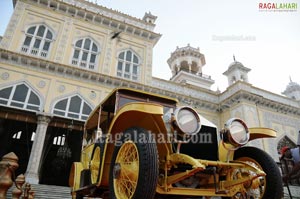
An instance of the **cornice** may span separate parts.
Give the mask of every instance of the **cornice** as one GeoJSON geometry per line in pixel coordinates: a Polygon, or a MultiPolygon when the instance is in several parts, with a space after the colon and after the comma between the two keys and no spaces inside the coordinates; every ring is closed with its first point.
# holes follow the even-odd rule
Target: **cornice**
{"type": "Polygon", "coordinates": [[[218,99],[217,92],[204,88],[187,84],[181,84],[173,81],[161,79],[156,77],[152,77],[152,86],[165,90],[171,91],[177,93],[181,93],[190,97],[198,99],[204,101],[209,101],[215,104],[219,103],[218,102],[218,99]]]}
{"type": "MultiPolygon", "coordinates": [[[[19,53],[10,51],[0,48],[0,62],[10,64],[15,66],[33,71],[41,72],[56,76],[83,82],[95,84],[99,84],[104,87],[108,88],[127,87],[141,90],[146,92],[150,92],[178,99],[180,104],[187,105],[200,109],[202,109],[213,112],[221,112],[241,102],[251,102],[254,104],[271,109],[274,111],[287,114],[300,115],[300,104],[296,101],[252,86],[251,84],[239,81],[231,86],[224,92],[220,94],[207,90],[190,88],[165,80],[166,86],[165,88],[154,83],[151,85],[147,85],[95,72],[68,65],[66,65],[19,53]],[[169,88],[174,86],[174,90],[169,88]],[[196,96],[195,93],[199,93],[196,96]]],[[[163,80],[156,78],[158,82],[163,80]]],[[[3,68],[6,69],[5,65],[3,68]]]]}
{"type": "Polygon", "coordinates": [[[203,67],[206,63],[205,58],[203,54],[201,53],[199,48],[197,48],[191,47],[188,43],[188,46],[180,48],[178,46],[174,52],[172,52],[170,57],[167,61],[168,64],[170,65],[176,60],[179,58],[184,57],[192,57],[197,58],[201,60],[203,67]]]}
{"type": "Polygon", "coordinates": [[[190,78],[195,80],[196,81],[201,81],[206,83],[207,84],[211,85],[215,83],[215,81],[210,77],[212,76],[201,73],[197,74],[198,73],[186,71],[181,69],[178,73],[173,76],[172,76],[170,80],[175,81],[181,76],[183,76],[183,75],[187,77],[191,77],[190,78]]]}
{"type": "Polygon", "coordinates": [[[130,81],[116,77],[98,73],[93,71],[86,70],[76,67],[69,65],[62,64],[27,55],[6,50],[0,48],[0,63],[6,63],[33,71],[41,72],[56,76],[65,78],[75,80],[79,82],[84,82],[96,84],[100,84],[101,86],[109,88],[124,87],[132,88],[148,92],[150,92],[178,99],[179,103],[199,108],[203,108],[210,111],[217,111],[218,107],[217,103],[215,103],[208,101],[189,96],[185,93],[179,93],[175,91],[171,91],[152,86],[147,85],[136,82],[130,81]]]}
{"type": "MultiPolygon", "coordinates": [[[[138,18],[129,17],[123,14],[123,17],[118,18],[119,17],[113,17],[112,13],[110,17],[105,13],[112,12],[117,13],[117,12],[104,7],[87,2],[85,2],[86,5],[91,4],[90,7],[83,8],[78,6],[75,2],[74,4],[67,3],[61,0],[30,0],[22,1],[28,4],[38,5],[55,12],[59,12],[70,17],[75,18],[79,20],[84,20],[85,22],[103,26],[107,27],[113,31],[116,32],[122,31],[128,34],[146,39],[150,41],[155,45],[161,37],[161,34],[155,33],[149,28],[147,28],[148,25],[152,25],[140,20],[136,19],[138,18]],[[96,7],[103,8],[101,9],[107,10],[102,13],[98,12],[96,7]],[[124,17],[129,19],[124,21],[124,17]],[[94,5],[95,9],[92,9],[94,5]]],[[[80,3],[83,4],[83,2],[80,3]]]]}
{"type": "Polygon", "coordinates": [[[247,73],[248,72],[252,70],[248,68],[243,65],[242,63],[236,61],[232,63],[231,63],[227,70],[223,73],[223,75],[227,75],[233,71],[235,70],[239,70],[243,71],[247,73]]]}
{"type": "Polygon", "coordinates": [[[126,18],[127,20],[131,20],[136,22],[140,24],[144,27],[152,27],[149,30],[153,29],[155,26],[155,24],[149,23],[142,19],[126,14],[114,9],[103,6],[96,3],[91,2],[86,0],[55,0],[61,2],[62,2],[73,5],[78,7],[83,6],[82,8],[89,10],[98,14],[100,10],[100,12],[104,12],[104,16],[106,12],[106,16],[113,19],[115,15],[116,20],[117,19],[120,19],[122,17],[126,18]],[[113,14],[113,16],[110,15],[113,14]]]}
{"type": "MultiPolygon", "coordinates": [[[[272,100],[272,96],[268,96],[269,92],[261,93],[263,92],[257,92],[257,93],[249,91],[250,90],[246,87],[242,88],[242,87],[236,85],[236,87],[233,91],[230,96],[226,96],[225,98],[220,98],[220,112],[224,110],[228,109],[240,103],[245,102],[249,102],[256,105],[257,106],[266,108],[271,110],[275,112],[278,112],[286,114],[290,114],[300,116],[300,107],[294,100],[290,99],[271,93],[275,96],[272,100]],[[287,103],[287,101],[294,102],[292,103],[287,103]],[[282,97],[282,100],[278,100],[281,98],[282,97]],[[263,95],[256,94],[259,93],[263,95]]],[[[252,87],[252,89],[255,88],[256,87],[252,87]]],[[[221,95],[224,94],[223,92],[221,95]]]]}

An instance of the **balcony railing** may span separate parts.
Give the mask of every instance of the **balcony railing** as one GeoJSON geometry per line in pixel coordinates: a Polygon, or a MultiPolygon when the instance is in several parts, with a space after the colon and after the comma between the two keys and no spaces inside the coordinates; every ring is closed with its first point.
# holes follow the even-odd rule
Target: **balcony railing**
{"type": "Polygon", "coordinates": [[[181,71],[183,71],[187,73],[192,73],[190,74],[196,75],[205,79],[207,79],[212,80],[210,75],[205,75],[205,74],[192,71],[190,71],[186,69],[180,69],[180,71],[179,71],[174,75],[176,75],[181,71]]]}
{"type": "Polygon", "coordinates": [[[39,48],[30,48],[29,46],[23,45],[21,48],[21,52],[28,54],[35,55],[33,56],[38,56],[46,58],[48,54],[48,51],[37,49],[39,48]]]}

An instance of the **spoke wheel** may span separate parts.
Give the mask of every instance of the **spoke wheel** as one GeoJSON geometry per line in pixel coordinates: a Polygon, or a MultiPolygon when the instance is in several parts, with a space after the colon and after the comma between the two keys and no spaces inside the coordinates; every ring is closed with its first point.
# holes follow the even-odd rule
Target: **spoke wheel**
{"type": "Polygon", "coordinates": [[[138,150],[135,144],[131,141],[126,141],[122,146],[119,151],[117,155],[116,162],[115,164],[113,173],[114,177],[114,181],[115,193],[117,198],[132,198],[137,186],[139,170],[139,163],[138,150]]]}
{"type": "MultiPolygon", "coordinates": [[[[255,186],[250,188],[251,184],[250,182],[248,185],[244,185],[247,191],[244,195],[241,194],[240,196],[245,198],[258,199],[262,198],[263,194],[264,195],[266,188],[266,177],[264,176],[259,176],[253,183],[257,184],[255,186]]],[[[248,157],[240,157],[242,158],[238,158],[237,160],[245,162],[256,168],[263,170],[263,169],[259,163],[253,159],[248,157]]],[[[250,176],[254,176],[256,175],[254,172],[243,169],[238,169],[237,173],[238,172],[244,177],[250,176]]]]}
{"type": "Polygon", "coordinates": [[[91,183],[94,184],[98,182],[99,176],[100,159],[100,148],[101,147],[97,146],[94,151],[93,154],[92,159],[90,165],[91,163],[91,183]]]}
{"type": "Polygon", "coordinates": [[[115,199],[153,199],[154,197],[157,184],[158,174],[158,155],[157,150],[156,143],[151,140],[151,135],[142,128],[131,128],[126,130],[122,139],[122,143],[120,146],[116,146],[113,153],[111,166],[110,171],[110,178],[109,182],[110,190],[110,198],[115,199]],[[141,135],[146,140],[134,139],[141,135]]]}
{"type": "MultiPolygon", "coordinates": [[[[234,199],[238,198],[261,199],[281,199],[283,191],[281,175],[278,167],[274,160],[269,156],[266,152],[254,147],[242,147],[235,152],[234,159],[236,160],[243,161],[249,163],[253,166],[262,170],[266,173],[266,176],[260,177],[256,179],[251,183],[247,184],[243,184],[247,193],[241,193],[231,198],[234,199]]],[[[237,169],[233,174],[233,178],[238,175],[245,177],[252,175],[256,175],[254,172],[243,169],[237,169]]]]}

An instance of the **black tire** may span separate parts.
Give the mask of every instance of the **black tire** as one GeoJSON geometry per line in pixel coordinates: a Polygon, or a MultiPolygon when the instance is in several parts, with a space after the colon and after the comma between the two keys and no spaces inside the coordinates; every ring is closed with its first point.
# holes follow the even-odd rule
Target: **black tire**
{"type": "Polygon", "coordinates": [[[135,128],[130,128],[125,131],[122,139],[120,144],[115,146],[111,162],[109,182],[110,194],[110,199],[128,199],[119,197],[117,193],[116,195],[114,184],[114,180],[117,179],[117,172],[122,173],[122,165],[116,162],[117,157],[120,150],[123,145],[129,142],[135,146],[138,153],[138,159],[139,157],[138,166],[139,170],[137,183],[135,189],[133,193],[130,197],[133,199],[153,199],[155,195],[158,177],[159,173],[158,166],[158,156],[157,147],[155,142],[152,138],[150,133],[143,129],[138,127],[133,127],[135,128]],[[143,140],[138,139],[142,136],[143,140]]]}
{"type": "Polygon", "coordinates": [[[281,175],[278,167],[275,161],[264,151],[260,149],[253,147],[242,147],[236,151],[234,155],[234,159],[237,160],[243,158],[248,158],[252,159],[257,162],[266,174],[265,180],[266,179],[264,195],[260,198],[263,199],[281,199],[283,194],[283,188],[281,175]]]}

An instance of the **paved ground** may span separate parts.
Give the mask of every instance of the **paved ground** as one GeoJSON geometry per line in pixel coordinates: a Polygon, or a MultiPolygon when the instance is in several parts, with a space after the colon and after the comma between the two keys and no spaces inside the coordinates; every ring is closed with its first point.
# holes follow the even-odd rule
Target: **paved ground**
{"type": "Polygon", "coordinates": [[[292,197],[289,196],[289,193],[287,187],[284,187],[284,199],[292,199],[290,198],[295,199],[300,199],[300,186],[290,186],[292,185],[289,186],[291,193],[292,197]]]}

